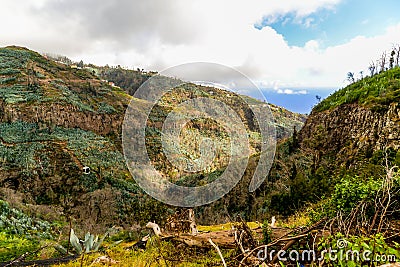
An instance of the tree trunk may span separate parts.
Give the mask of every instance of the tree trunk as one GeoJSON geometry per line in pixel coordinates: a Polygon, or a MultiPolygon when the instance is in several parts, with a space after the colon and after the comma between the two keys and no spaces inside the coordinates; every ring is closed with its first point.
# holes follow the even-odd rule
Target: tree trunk
{"type": "Polygon", "coordinates": [[[191,234],[193,235],[197,235],[198,233],[197,226],[195,220],[195,215],[193,209],[189,209],[188,216],[189,218],[191,234]]]}

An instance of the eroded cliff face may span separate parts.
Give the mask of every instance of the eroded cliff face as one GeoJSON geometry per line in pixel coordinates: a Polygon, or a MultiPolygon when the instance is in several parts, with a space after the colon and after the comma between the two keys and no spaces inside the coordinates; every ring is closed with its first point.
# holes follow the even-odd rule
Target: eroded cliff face
{"type": "Polygon", "coordinates": [[[111,133],[118,134],[120,133],[123,120],[123,114],[102,114],[86,111],[80,111],[78,107],[68,104],[62,103],[43,103],[39,105],[34,105],[22,104],[18,105],[12,104],[7,104],[0,99],[0,122],[9,122],[22,121],[30,123],[39,123],[44,124],[47,126],[56,126],[68,128],[79,128],[83,130],[91,131],[101,135],[106,135],[111,133]]]}
{"type": "Polygon", "coordinates": [[[400,104],[395,102],[390,104],[386,110],[379,111],[355,104],[347,104],[339,106],[331,110],[311,113],[302,129],[299,133],[299,139],[303,148],[309,148],[320,149],[324,152],[334,152],[337,156],[338,162],[344,161],[361,152],[369,153],[391,147],[395,150],[400,149],[400,104]]]}

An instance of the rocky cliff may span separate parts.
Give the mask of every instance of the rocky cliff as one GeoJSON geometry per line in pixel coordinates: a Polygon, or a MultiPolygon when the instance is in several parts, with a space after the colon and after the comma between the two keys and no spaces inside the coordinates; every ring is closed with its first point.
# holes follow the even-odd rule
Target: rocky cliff
{"type": "Polygon", "coordinates": [[[92,131],[100,135],[105,135],[113,133],[118,135],[120,132],[123,119],[123,114],[108,114],[86,111],[82,111],[77,107],[70,104],[52,103],[48,104],[44,103],[40,105],[21,104],[19,105],[8,104],[0,99],[0,122],[11,122],[22,121],[30,123],[40,123],[49,126],[58,126],[68,128],[78,128],[88,131],[92,131]]]}
{"type": "Polygon", "coordinates": [[[315,106],[306,121],[302,129],[289,140],[278,146],[274,165],[270,172],[268,188],[270,192],[266,197],[262,207],[274,213],[287,215],[310,203],[315,203],[323,197],[329,197],[336,183],[345,177],[352,176],[361,179],[378,179],[386,174],[386,166],[400,166],[400,67],[395,67],[386,71],[359,80],[335,92],[315,106]]]}
{"type": "Polygon", "coordinates": [[[370,158],[378,151],[391,150],[395,155],[400,146],[400,67],[395,67],[386,71],[365,78],[355,82],[331,95],[316,106],[311,113],[299,134],[299,140],[303,148],[316,148],[320,149],[320,154],[330,153],[335,155],[337,165],[344,163],[349,166],[357,162],[360,158],[370,158]]]}
{"type": "Polygon", "coordinates": [[[312,112],[306,122],[299,134],[299,139],[306,148],[310,141],[315,141],[321,150],[327,152],[335,153],[340,161],[350,161],[354,159],[354,156],[360,153],[368,153],[389,148],[396,150],[400,149],[400,105],[397,101],[389,104],[387,109],[383,110],[376,110],[357,104],[343,104],[333,109],[320,112],[312,112]]]}

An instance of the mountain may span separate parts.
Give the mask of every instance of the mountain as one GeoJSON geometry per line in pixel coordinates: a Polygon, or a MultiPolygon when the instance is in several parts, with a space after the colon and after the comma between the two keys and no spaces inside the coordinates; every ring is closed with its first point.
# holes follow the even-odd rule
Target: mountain
{"type": "Polygon", "coordinates": [[[341,90],[336,92],[318,104],[308,118],[303,128],[299,134],[299,139],[306,148],[308,141],[316,141],[315,136],[319,134],[324,134],[318,145],[319,149],[325,153],[335,153],[338,160],[337,164],[342,164],[348,167],[358,162],[361,156],[367,160],[371,158],[373,154],[386,149],[391,149],[398,151],[400,147],[400,68],[397,67],[381,73],[368,77],[356,82],[341,90]]]}
{"type": "MultiPolygon", "coordinates": [[[[134,70],[126,69],[119,67],[108,67],[110,66],[100,67],[89,65],[101,78],[114,83],[116,85],[124,89],[128,94],[133,95],[140,86],[151,77],[157,74],[156,72],[140,70],[141,69],[134,70]]],[[[277,139],[282,140],[292,135],[294,126],[298,130],[302,127],[307,117],[303,114],[293,112],[281,107],[270,103],[269,106],[274,117],[276,129],[277,139]]],[[[242,95],[241,97],[253,105],[260,106],[265,104],[265,103],[247,96],[242,95]]],[[[225,90],[218,90],[215,92],[221,92],[225,90]]],[[[204,87],[205,90],[208,89],[204,87]]]]}
{"type": "Polygon", "coordinates": [[[336,184],[343,178],[351,176],[360,180],[371,179],[379,180],[386,175],[386,166],[400,166],[400,67],[393,68],[355,82],[329,96],[313,108],[302,129],[285,142],[278,146],[275,162],[268,178],[269,184],[269,193],[264,199],[263,205],[270,213],[287,215],[297,211],[307,203],[315,203],[322,199],[329,197],[336,184]]]}
{"type": "MultiPolygon", "coordinates": [[[[103,69],[92,65],[83,67],[56,62],[49,57],[21,47],[10,46],[0,49],[0,198],[23,211],[49,221],[75,219],[87,230],[102,229],[111,225],[129,226],[151,220],[162,221],[171,212],[171,208],[151,198],[138,187],[126,167],[121,145],[121,129],[126,108],[131,101],[138,111],[150,103],[130,96],[148,77],[143,71],[128,71],[116,68],[103,69]],[[134,72],[136,76],[130,76],[134,72]]],[[[155,106],[149,120],[149,141],[146,143],[150,158],[159,171],[165,174],[173,172],[176,180],[188,178],[186,173],[175,171],[161,151],[160,132],[160,123],[166,116],[175,102],[200,95],[218,99],[225,99],[231,92],[209,87],[204,87],[189,83],[179,88],[155,106]]],[[[220,144],[225,144],[227,139],[218,125],[206,120],[199,120],[191,123],[183,137],[186,141],[185,150],[196,149],[191,145],[194,139],[201,135],[212,134],[220,144]]],[[[305,117],[276,106],[271,105],[278,131],[280,141],[292,134],[294,127],[301,128],[305,117]]],[[[260,142],[253,116],[248,105],[237,95],[228,100],[244,122],[251,136],[251,149],[256,157],[260,142]]],[[[210,178],[224,168],[226,157],[222,154],[205,176],[210,178]]],[[[252,104],[264,108],[265,103],[253,100],[252,104]]]]}

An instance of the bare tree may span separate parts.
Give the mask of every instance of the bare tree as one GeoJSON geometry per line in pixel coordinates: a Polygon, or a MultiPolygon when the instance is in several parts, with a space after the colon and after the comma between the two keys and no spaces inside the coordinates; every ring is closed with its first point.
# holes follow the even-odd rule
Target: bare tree
{"type": "Polygon", "coordinates": [[[385,71],[386,61],[386,56],[387,56],[386,52],[387,51],[383,52],[379,60],[380,66],[380,72],[381,72],[385,71]]]}
{"type": "Polygon", "coordinates": [[[350,83],[354,83],[355,81],[354,73],[352,72],[348,72],[347,75],[347,79],[350,83]]]}
{"type": "Polygon", "coordinates": [[[375,74],[376,66],[374,61],[371,61],[370,66],[368,68],[370,72],[370,76],[376,75],[375,74]]]}
{"type": "Polygon", "coordinates": [[[400,52],[400,45],[397,45],[397,48],[394,50],[398,53],[396,53],[396,57],[395,62],[396,62],[396,66],[399,66],[400,52]]]}
{"type": "Polygon", "coordinates": [[[390,55],[389,63],[389,67],[391,70],[394,66],[394,64],[395,58],[394,58],[396,54],[396,51],[393,49],[395,48],[393,48],[390,55]]]}

